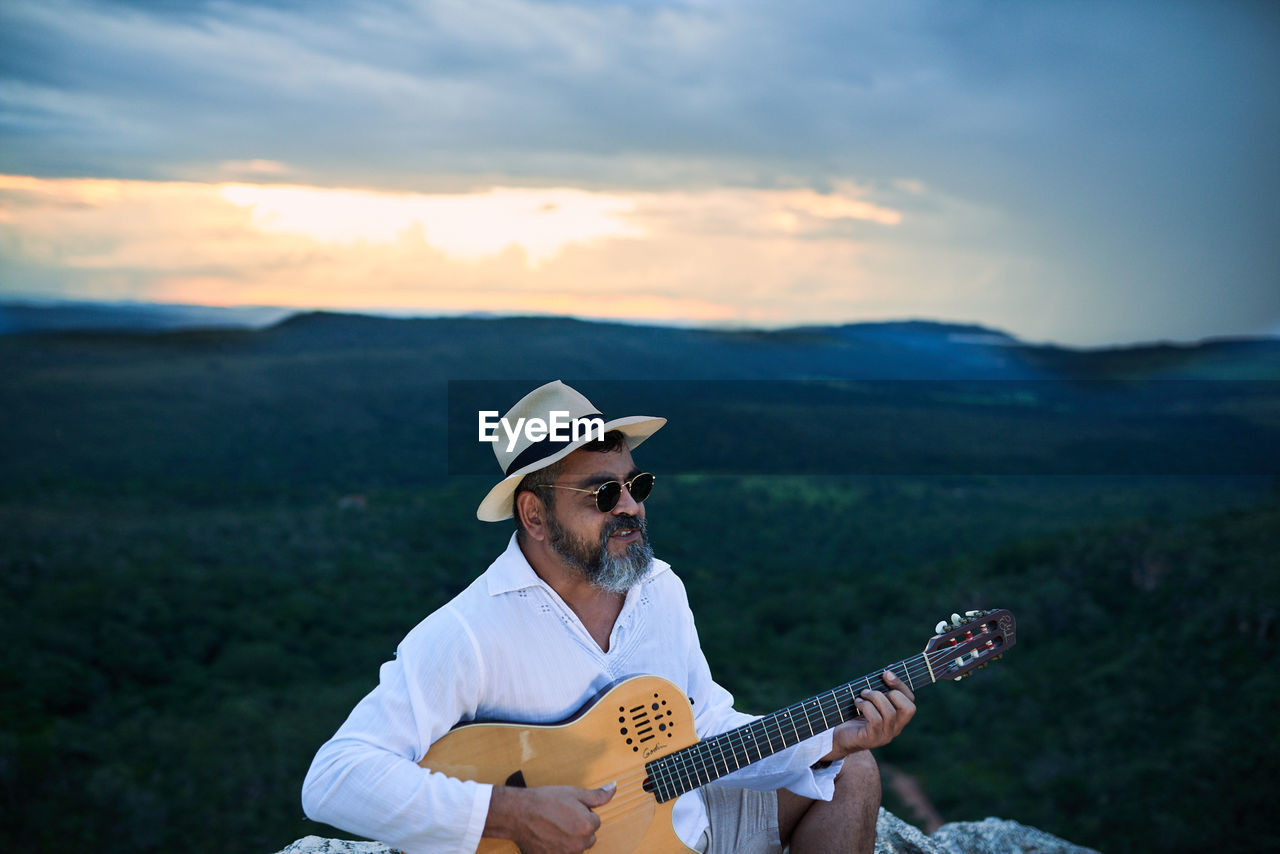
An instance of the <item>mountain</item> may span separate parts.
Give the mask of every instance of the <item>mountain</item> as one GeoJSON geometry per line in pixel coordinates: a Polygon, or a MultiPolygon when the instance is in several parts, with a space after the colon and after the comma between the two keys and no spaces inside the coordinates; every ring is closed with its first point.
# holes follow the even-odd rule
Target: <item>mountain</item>
{"type": "Polygon", "coordinates": [[[914,320],[759,330],[729,330],[638,325],[547,316],[505,318],[485,315],[404,318],[332,312],[301,312],[275,307],[220,307],[123,302],[119,303],[0,301],[0,335],[99,334],[220,330],[261,332],[251,348],[282,352],[356,347],[364,350],[415,349],[435,364],[442,379],[524,377],[530,372],[587,378],[678,379],[1044,379],[1067,378],[1122,379],[1264,379],[1280,377],[1280,338],[1226,339],[1189,343],[1161,343],[1086,349],[1030,344],[1002,331],[977,325],[914,320]]]}
{"type": "Polygon", "coordinates": [[[135,332],[151,332],[193,328],[259,328],[276,322],[290,314],[291,310],[268,307],[219,307],[128,302],[112,303],[45,301],[0,301],[0,335],[28,333],[97,330],[109,330],[135,332]]]}
{"type": "Polygon", "coordinates": [[[0,406],[11,416],[0,423],[0,443],[25,451],[0,457],[0,475],[13,489],[47,481],[55,471],[90,483],[313,484],[356,478],[386,485],[411,485],[438,473],[488,473],[492,448],[477,442],[477,412],[506,408],[535,385],[557,377],[576,385],[605,412],[662,413],[672,422],[664,437],[672,469],[709,472],[876,474],[1253,474],[1280,471],[1280,438],[1270,413],[1280,395],[1280,340],[1257,340],[1090,351],[1026,345],[988,328],[919,322],[743,331],[651,327],[547,317],[404,319],[308,312],[260,329],[189,329],[141,334],[109,329],[0,336],[0,406]]]}

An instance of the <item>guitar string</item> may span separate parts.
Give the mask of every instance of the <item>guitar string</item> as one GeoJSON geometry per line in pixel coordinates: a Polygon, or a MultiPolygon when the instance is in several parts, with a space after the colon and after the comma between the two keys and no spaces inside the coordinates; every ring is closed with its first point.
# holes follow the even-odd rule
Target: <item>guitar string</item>
{"type": "MultiPolygon", "coordinates": [[[[778,712],[690,746],[654,762],[663,766],[676,765],[664,780],[660,780],[662,767],[655,767],[655,785],[653,793],[642,788],[632,790],[630,784],[651,775],[634,772],[617,781],[620,790],[626,789],[630,794],[614,799],[596,810],[602,816],[647,800],[658,800],[663,783],[676,783],[677,796],[699,786],[687,786],[691,781],[703,785],[742,767],[774,754],[811,736],[830,728],[826,712],[841,723],[847,720],[842,709],[852,703],[856,696],[851,689],[860,682],[872,685],[869,675],[796,704],[778,712]],[[805,711],[805,725],[810,731],[810,736],[800,737],[793,719],[792,728],[797,740],[789,744],[780,723],[776,720],[771,735],[768,724],[782,712],[797,707],[805,711]],[[750,745],[741,737],[741,731],[760,728],[766,737],[768,753],[764,753],[759,743],[753,739],[750,745]],[[823,728],[814,730],[807,708],[815,708],[822,717],[823,728]],[[729,742],[736,767],[729,770],[721,744],[729,742]],[[738,735],[737,747],[742,749],[743,763],[737,761],[738,751],[734,749],[733,738],[738,735]],[[843,691],[850,692],[850,700],[841,702],[836,693],[843,691]],[[720,751],[720,768],[716,767],[712,749],[720,751]],[[751,760],[749,746],[756,747],[757,758],[751,760]]],[[[911,673],[912,677],[927,675],[927,668],[920,670],[920,664],[909,665],[905,659],[894,670],[911,673]]],[[[877,683],[884,685],[877,676],[877,683]]]]}
{"type": "MultiPolygon", "coordinates": [[[[618,808],[646,800],[655,800],[670,790],[672,798],[719,778],[831,728],[827,713],[841,723],[856,717],[856,713],[845,717],[844,710],[858,697],[853,688],[861,682],[873,689],[872,674],[859,678],[717,736],[698,742],[622,776],[616,782],[620,790],[634,792],[600,807],[599,812],[616,812],[618,808]],[[795,718],[795,712],[804,713],[804,725],[811,735],[801,737],[795,718]],[[822,716],[823,727],[815,730],[810,709],[822,716]],[[765,738],[763,744],[752,736],[749,744],[745,736],[758,729],[765,738]],[[790,744],[783,728],[784,715],[795,739],[790,744]],[[653,791],[644,790],[643,782],[646,777],[653,777],[653,791]],[[735,767],[731,769],[725,757],[724,746],[728,746],[735,767]],[[841,701],[840,692],[848,692],[849,700],[841,701]],[[756,749],[756,760],[750,757],[751,748],[756,749]],[[718,766],[713,751],[720,754],[718,766]],[[640,786],[631,788],[638,781],[640,786]]],[[[926,652],[900,662],[893,670],[907,674],[908,684],[913,684],[918,677],[930,676],[930,682],[937,681],[930,668],[969,656],[972,650],[958,654],[954,648],[944,648],[930,653],[926,652]]],[[[877,673],[874,683],[887,688],[877,673]]]]}
{"type": "MultiPolygon", "coordinates": [[[[751,760],[747,742],[742,740],[741,732],[754,728],[762,729],[770,756],[832,727],[825,714],[829,711],[839,724],[856,716],[856,712],[845,718],[843,710],[859,695],[852,690],[860,682],[872,687],[872,675],[868,675],[837,687],[738,728],[681,749],[617,780],[618,790],[632,792],[597,809],[602,814],[612,813],[644,801],[656,801],[662,795],[664,786],[672,791],[670,800],[742,767],[735,747],[740,748],[746,765],[765,758],[757,740],[750,741],[757,751],[757,759],[751,760]],[[788,744],[780,715],[793,709],[803,710],[810,736],[800,736],[793,716],[788,717],[796,740],[788,744]],[[823,728],[815,731],[807,710],[814,706],[823,718],[823,728]],[[736,768],[729,769],[721,745],[723,741],[730,745],[736,768]],[[643,779],[653,776],[654,790],[649,792],[643,788],[643,779]],[[712,748],[720,751],[720,768],[715,765],[712,748]],[[841,702],[839,692],[849,692],[849,700],[841,702]],[[648,765],[654,764],[654,774],[648,774],[648,765]],[[631,785],[637,782],[641,785],[632,790],[631,785]]],[[[923,653],[898,663],[895,672],[906,672],[910,684],[920,677],[930,676],[929,685],[936,680],[929,668],[969,656],[972,650],[958,654],[954,648],[945,648],[931,653],[923,653]],[[947,660],[934,662],[934,658],[947,660]]],[[[877,673],[874,681],[883,688],[887,687],[877,673]]]]}
{"type": "MultiPolygon", "coordinates": [[[[853,688],[861,682],[872,688],[871,678],[867,676],[798,703],[748,724],[691,746],[655,768],[658,783],[677,790],[695,788],[782,750],[854,717],[853,712],[857,695],[853,688]],[[810,735],[802,736],[796,718],[801,715],[804,719],[803,726],[810,735]],[[813,712],[821,717],[822,726],[815,728],[813,712]],[[789,725],[792,731],[791,736],[786,733],[784,725],[789,725]],[[726,758],[726,746],[734,767],[726,758]],[[841,693],[848,694],[847,700],[841,700],[841,693]]],[[[904,659],[896,668],[914,677],[921,674],[914,673],[904,659]]]]}
{"type": "MultiPolygon", "coordinates": [[[[696,744],[663,764],[670,766],[674,761],[673,773],[664,776],[676,778],[667,782],[704,784],[764,757],[767,748],[768,756],[831,727],[831,717],[841,724],[855,715],[847,716],[843,709],[850,706],[856,698],[853,688],[860,683],[874,688],[869,675],[759,719],[751,723],[696,744]],[[796,718],[802,715],[809,736],[801,736],[796,718]],[[815,730],[813,712],[822,717],[822,727],[815,730]],[[783,724],[789,724],[795,740],[790,743],[783,724]],[[731,768],[725,758],[726,745],[735,767],[731,768]],[[849,693],[848,700],[841,701],[839,693],[849,693]],[[719,764],[714,755],[715,751],[720,753],[719,764]],[[756,759],[751,758],[752,749],[756,754],[756,759]],[[755,738],[757,730],[761,738],[755,738]]],[[[897,670],[906,674],[911,682],[928,671],[919,669],[924,657],[922,653],[920,662],[904,660],[895,665],[897,670]]],[[[887,688],[877,675],[876,682],[887,688]]]]}
{"type": "MultiPolygon", "coordinates": [[[[831,727],[831,718],[840,723],[853,717],[844,713],[845,708],[852,710],[856,695],[852,689],[860,682],[872,686],[868,675],[743,726],[691,746],[662,760],[655,767],[655,795],[666,795],[662,789],[687,790],[702,785],[777,752],[831,727]],[[810,736],[800,736],[797,714],[804,714],[804,726],[810,736]],[[790,725],[795,739],[789,745],[783,722],[790,725]],[[822,719],[822,727],[815,730],[812,714],[815,710],[822,719]],[[734,767],[730,767],[725,755],[727,746],[734,767]],[[848,693],[848,700],[840,700],[840,693],[848,693]],[[755,760],[750,756],[753,749],[756,754],[755,760]],[[718,751],[720,755],[718,763],[715,755],[718,751]]],[[[911,671],[912,666],[903,661],[896,669],[915,676],[924,674],[911,671]]]]}
{"type": "MultiPolygon", "coordinates": [[[[853,688],[861,682],[874,689],[877,683],[883,691],[887,687],[876,673],[874,685],[871,674],[791,706],[751,723],[695,744],[654,762],[655,791],[651,795],[660,796],[662,787],[688,791],[793,745],[799,741],[789,744],[783,723],[790,724],[794,735],[802,740],[832,727],[827,712],[840,724],[854,716],[845,717],[841,710],[858,698],[853,688]],[[810,736],[800,737],[795,719],[796,713],[803,713],[810,736]],[[823,727],[814,731],[810,710],[816,711],[823,718],[823,727]],[[728,746],[735,767],[730,769],[723,747],[728,746]],[[764,738],[763,743],[755,738],[752,730],[758,730],[764,738]],[[848,691],[849,699],[842,702],[838,695],[848,691]],[[719,765],[712,751],[720,753],[719,765]],[[755,759],[750,758],[753,749],[757,754],[755,759]]],[[[948,647],[928,653],[922,653],[898,663],[897,670],[905,673],[909,685],[926,676],[935,681],[929,668],[969,656],[974,650],[959,652],[954,648],[948,647]]]]}
{"type": "MultiPolygon", "coordinates": [[[[754,738],[749,746],[738,730],[761,729],[770,756],[808,737],[800,737],[796,722],[791,721],[793,733],[797,740],[788,745],[779,715],[792,709],[804,711],[805,725],[812,735],[830,728],[827,712],[840,723],[847,719],[840,708],[850,705],[855,697],[851,688],[861,682],[871,685],[869,675],[801,702],[739,728],[695,744],[654,762],[662,763],[655,768],[655,792],[649,792],[640,787],[629,796],[609,801],[600,811],[616,811],[617,807],[628,806],[638,801],[657,799],[663,782],[687,784],[675,786],[687,791],[698,786],[686,788],[688,783],[695,781],[702,785],[741,767],[743,763],[738,763],[738,747],[746,764],[757,761],[766,755],[758,742],[754,738]],[[814,731],[809,709],[814,709],[822,716],[824,727],[814,731]],[[729,768],[722,745],[729,744],[736,768],[729,768]],[[842,691],[850,692],[849,700],[841,702],[837,694],[842,691]],[[716,768],[713,750],[720,752],[720,767],[716,768]],[[756,748],[757,758],[751,760],[749,747],[756,748]],[[664,766],[670,767],[671,774],[663,775],[664,766]]],[[[918,663],[909,665],[905,659],[897,665],[896,670],[910,674],[912,680],[928,673],[918,663]]],[[[631,790],[629,785],[650,775],[636,771],[618,780],[619,789],[631,790]]]]}

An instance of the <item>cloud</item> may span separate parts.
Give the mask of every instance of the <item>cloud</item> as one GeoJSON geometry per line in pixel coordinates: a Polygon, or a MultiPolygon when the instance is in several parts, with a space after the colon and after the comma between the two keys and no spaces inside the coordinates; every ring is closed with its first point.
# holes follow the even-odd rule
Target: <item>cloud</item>
{"type": "MultiPolygon", "coordinates": [[[[1159,61],[1127,62],[1134,50],[1155,61],[1167,47],[1214,54],[1192,35],[1202,21],[1155,18],[1130,5],[1090,11],[1031,5],[880,3],[550,2],[543,0],[435,0],[374,4],[352,2],[127,4],[74,0],[11,0],[0,14],[8,56],[5,78],[24,87],[5,107],[17,130],[61,128],[51,153],[65,163],[96,162],[104,144],[138,177],[173,177],[175,169],[210,169],[223,160],[260,158],[292,163],[320,178],[340,167],[354,183],[383,186],[406,172],[483,172],[499,159],[501,173],[540,178],[564,156],[603,157],[617,168],[639,159],[671,165],[748,161],[784,176],[818,166],[847,173],[859,162],[873,170],[946,140],[952,162],[993,145],[1005,153],[1048,130],[1070,134],[1107,117],[1112,128],[1140,127],[1167,106],[1168,77],[1203,91],[1193,72],[1159,61]],[[1145,38],[1135,47],[1112,32],[1141,24],[1145,38]]],[[[32,171],[22,139],[6,165],[13,171],[32,171]]]]}
{"type": "Polygon", "coordinates": [[[219,164],[219,170],[226,176],[234,177],[239,176],[252,176],[260,178],[286,176],[293,172],[293,168],[279,161],[259,159],[229,160],[219,164]]]}
{"type": "MultiPolygon", "coordinates": [[[[51,177],[109,177],[174,185],[272,184],[367,193],[436,198],[488,192],[561,190],[633,201],[636,208],[599,214],[599,241],[564,242],[555,217],[524,215],[528,236],[452,245],[418,213],[423,245],[450,258],[511,254],[522,267],[562,265],[600,251],[678,242],[665,228],[678,220],[719,251],[739,252],[738,239],[767,275],[739,282],[758,297],[731,312],[853,319],[870,309],[978,319],[1058,341],[1193,336],[1271,328],[1279,311],[1274,203],[1280,184],[1274,145],[1280,123],[1272,82],[1280,76],[1280,13],[1271,5],[1126,2],[1099,4],[882,3],[554,0],[417,0],[374,4],[345,0],[311,2],[10,0],[0,6],[0,172],[51,177]],[[843,292],[831,289],[836,274],[807,267],[822,254],[855,270],[843,292]],[[767,246],[799,255],[790,278],[761,258],[767,246]],[[644,232],[644,240],[613,232],[621,223],[644,232]],[[1231,300],[1214,291],[1231,281],[1231,300]]],[[[259,237],[266,201],[238,209],[222,198],[220,216],[243,216],[259,237]]],[[[300,228],[276,238],[332,249],[300,228]]],[[[682,259],[658,253],[669,269],[683,269],[682,259]]],[[[8,265],[34,256],[9,248],[8,265]]]]}
{"type": "Polygon", "coordinates": [[[838,299],[850,309],[878,287],[860,266],[877,252],[877,235],[901,225],[903,215],[849,182],[836,191],[725,189],[620,194],[559,188],[493,188],[472,193],[409,194],[285,185],[219,184],[0,176],[0,247],[27,270],[64,271],[84,298],[112,295],[129,286],[131,298],[225,304],[317,305],[431,311],[533,311],[641,319],[768,324],[816,321],[805,294],[838,299]]]}
{"type": "Polygon", "coordinates": [[[556,257],[567,245],[611,238],[638,237],[644,233],[626,223],[625,216],[636,206],[624,196],[559,188],[540,189],[498,188],[471,194],[397,194],[291,186],[260,186],[239,184],[222,187],[218,195],[238,206],[251,209],[253,225],[263,232],[304,235],[326,243],[393,243],[412,229],[421,229],[424,241],[454,260],[477,260],[498,255],[510,246],[521,249],[532,267],[556,257]]]}

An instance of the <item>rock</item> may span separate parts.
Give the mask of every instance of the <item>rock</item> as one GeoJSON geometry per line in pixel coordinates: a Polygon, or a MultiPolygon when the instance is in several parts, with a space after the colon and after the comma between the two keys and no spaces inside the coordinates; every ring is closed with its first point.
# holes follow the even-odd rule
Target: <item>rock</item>
{"type": "Polygon", "coordinates": [[[1011,821],[989,817],[979,822],[955,822],[943,825],[930,838],[943,846],[944,850],[950,854],[1100,854],[1095,850],[1073,844],[1046,832],[1011,821]]]}
{"type": "MultiPolygon", "coordinates": [[[[1076,845],[1037,829],[1006,820],[988,818],[980,822],[956,822],[945,824],[932,835],[927,835],[917,828],[881,808],[878,819],[875,854],[1100,854],[1096,851],[1076,845]]],[[[394,850],[381,843],[338,840],[309,836],[293,842],[276,854],[398,854],[394,850]]]]}
{"type": "Polygon", "coordinates": [[[1007,820],[988,818],[980,822],[956,822],[945,824],[931,835],[926,835],[919,829],[903,821],[882,808],[878,817],[875,854],[1099,854],[1094,850],[1073,844],[1038,829],[1007,820]]]}
{"type": "Polygon", "coordinates": [[[307,836],[292,843],[276,854],[392,854],[393,850],[384,844],[373,842],[360,842],[322,838],[317,836],[307,836]]]}
{"type": "Polygon", "coordinates": [[[951,854],[950,850],[942,847],[933,841],[919,829],[881,808],[877,822],[877,836],[874,854],[951,854]]]}

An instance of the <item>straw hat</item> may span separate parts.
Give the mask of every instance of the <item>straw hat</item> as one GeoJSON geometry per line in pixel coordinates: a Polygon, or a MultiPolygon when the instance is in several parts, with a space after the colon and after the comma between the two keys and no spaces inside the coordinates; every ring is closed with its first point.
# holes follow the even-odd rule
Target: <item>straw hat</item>
{"type": "Polygon", "coordinates": [[[631,416],[610,420],[605,418],[585,396],[558,380],[533,390],[513,406],[503,417],[508,426],[517,433],[513,443],[501,427],[493,449],[499,465],[507,475],[489,491],[477,510],[477,517],[484,521],[501,521],[512,516],[512,498],[518,485],[524,476],[559,461],[583,445],[599,437],[599,431],[578,430],[576,440],[573,432],[569,430],[567,440],[556,440],[549,435],[537,441],[531,440],[526,431],[517,427],[523,418],[526,425],[532,419],[539,419],[545,424],[573,422],[580,419],[603,420],[603,432],[617,430],[624,434],[628,449],[634,448],[667,423],[665,418],[646,416],[631,416]]]}

